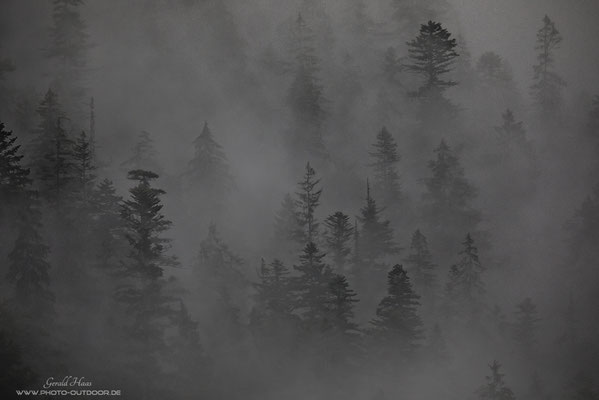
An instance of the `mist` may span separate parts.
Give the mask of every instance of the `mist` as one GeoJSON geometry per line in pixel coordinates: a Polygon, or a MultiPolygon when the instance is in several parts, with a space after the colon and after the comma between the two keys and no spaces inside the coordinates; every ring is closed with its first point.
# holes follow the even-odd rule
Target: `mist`
{"type": "Polygon", "coordinates": [[[0,6],[0,387],[2,398],[119,397],[129,399],[431,399],[440,397],[501,400],[594,399],[599,398],[598,280],[599,233],[599,51],[593,42],[599,35],[599,5],[596,1],[386,0],[129,0],[4,0],[0,6]]]}

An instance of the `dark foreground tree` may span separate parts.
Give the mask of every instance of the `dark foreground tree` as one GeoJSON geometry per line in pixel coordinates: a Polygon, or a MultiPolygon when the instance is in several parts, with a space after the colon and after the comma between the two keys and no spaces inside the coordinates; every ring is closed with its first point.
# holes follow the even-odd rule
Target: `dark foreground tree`
{"type": "Polygon", "coordinates": [[[440,23],[429,21],[428,23],[421,25],[420,32],[416,38],[408,43],[408,47],[410,58],[410,62],[407,66],[409,70],[421,76],[423,80],[423,83],[417,92],[419,95],[436,96],[440,96],[444,90],[458,84],[450,79],[443,78],[453,69],[451,67],[458,55],[455,50],[457,45],[456,41],[447,30],[440,23]]]}

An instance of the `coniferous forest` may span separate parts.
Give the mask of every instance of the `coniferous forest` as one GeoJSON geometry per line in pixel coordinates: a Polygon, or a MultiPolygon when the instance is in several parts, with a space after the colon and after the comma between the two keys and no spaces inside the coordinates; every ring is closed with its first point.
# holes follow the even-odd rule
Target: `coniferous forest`
{"type": "Polygon", "coordinates": [[[599,5],[596,1],[386,0],[3,0],[0,4],[0,398],[249,399],[296,399],[389,400],[394,399],[599,400],[599,65],[599,5]]]}

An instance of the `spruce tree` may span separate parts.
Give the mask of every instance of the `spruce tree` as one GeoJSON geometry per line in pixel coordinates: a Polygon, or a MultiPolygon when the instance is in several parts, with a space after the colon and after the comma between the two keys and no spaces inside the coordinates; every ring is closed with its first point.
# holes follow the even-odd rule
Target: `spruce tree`
{"type": "Polygon", "coordinates": [[[494,360],[493,363],[489,366],[491,370],[492,374],[485,377],[487,383],[477,390],[478,398],[482,400],[515,400],[515,396],[513,392],[506,384],[503,378],[504,374],[500,373],[501,364],[494,360]]]}
{"type": "Polygon", "coordinates": [[[563,100],[562,97],[562,90],[565,85],[565,81],[561,77],[555,70],[555,52],[559,47],[562,40],[562,36],[555,26],[555,24],[546,14],[543,19],[543,26],[538,30],[535,48],[537,52],[537,63],[533,67],[533,83],[531,87],[531,93],[538,109],[539,115],[542,121],[553,120],[560,114],[563,100]]]}
{"type": "Polygon", "coordinates": [[[446,342],[441,329],[438,323],[435,323],[428,338],[426,349],[429,356],[432,362],[436,363],[440,363],[447,362],[449,358],[446,342]]]}
{"type": "Polygon", "coordinates": [[[420,347],[423,337],[422,322],[418,313],[419,297],[413,290],[409,277],[401,265],[397,264],[391,270],[388,275],[387,296],[381,300],[376,311],[376,317],[371,321],[372,329],[371,334],[376,345],[382,346],[381,350],[390,352],[397,356],[411,356],[420,347]]]}
{"type": "Polygon", "coordinates": [[[6,130],[5,125],[0,121],[0,199],[3,204],[7,205],[18,199],[25,189],[31,182],[29,169],[24,168],[22,164],[22,160],[24,156],[20,153],[21,146],[16,143],[17,139],[11,131],[6,130]]]}
{"type": "Polygon", "coordinates": [[[376,137],[376,141],[373,145],[373,150],[370,155],[374,161],[369,165],[373,168],[374,176],[374,191],[379,197],[385,207],[397,206],[402,197],[399,176],[396,165],[401,160],[397,150],[397,145],[393,137],[384,126],[376,137]]]}
{"type": "Polygon", "coordinates": [[[320,60],[315,55],[313,33],[300,14],[294,23],[294,47],[293,52],[295,59],[293,75],[293,79],[287,95],[287,103],[291,113],[292,121],[291,136],[288,144],[293,153],[301,157],[309,156],[323,158],[327,155],[323,139],[325,116],[326,118],[324,90],[318,77],[320,60]]]}
{"type": "Polygon", "coordinates": [[[354,233],[353,231],[353,227],[349,221],[349,216],[339,211],[331,215],[324,221],[325,229],[324,236],[327,253],[332,259],[335,270],[339,273],[346,271],[351,251],[349,243],[354,233]]]}
{"type": "Polygon", "coordinates": [[[495,128],[500,144],[509,148],[515,146],[521,149],[526,154],[532,154],[532,148],[531,144],[526,137],[526,131],[521,121],[516,121],[514,114],[509,108],[502,115],[502,125],[495,128]]]}
{"type": "Polygon", "coordinates": [[[446,290],[447,295],[452,312],[457,315],[464,315],[470,318],[476,318],[482,310],[482,297],[485,292],[485,287],[481,275],[485,269],[479,261],[478,250],[470,234],[467,234],[463,243],[464,249],[458,254],[462,256],[459,262],[453,265],[450,269],[446,290]]]}
{"type": "Polygon", "coordinates": [[[91,209],[92,227],[93,236],[97,244],[95,252],[95,265],[103,270],[114,272],[118,266],[118,262],[126,253],[124,243],[126,241],[124,235],[124,225],[121,216],[121,205],[122,197],[116,194],[116,190],[112,181],[104,178],[92,192],[91,209]]]}
{"type": "Polygon", "coordinates": [[[123,307],[118,321],[124,335],[122,343],[124,349],[116,349],[120,357],[119,361],[126,363],[127,379],[144,397],[149,391],[157,390],[163,386],[156,378],[162,376],[162,368],[160,360],[167,349],[166,332],[173,314],[176,299],[168,295],[166,290],[168,283],[163,277],[164,267],[176,265],[176,259],[166,254],[170,240],[162,236],[172,224],[161,212],[163,206],[160,198],[165,192],[152,186],[151,182],[159,177],[151,171],[133,170],[128,173],[128,178],[137,183],[129,191],[131,197],[122,203],[121,212],[124,228],[124,235],[129,244],[129,253],[120,273],[115,295],[116,299],[123,307]]]}
{"type": "Polygon", "coordinates": [[[362,207],[358,218],[361,224],[359,239],[359,252],[360,258],[364,265],[369,268],[379,269],[384,266],[381,263],[385,257],[399,253],[399,248],[393,240],[393,231],[390,225],[390,221],[381,219],[381,214],[383,210],[378,207],[375,200],[371,196],[369,183],[367,183],[367,189],[366,204],[362,207]]]}
{"type": "Polygon", "coordinates": [[[501,56],[496,53],[491,51],[487,51],[478,58],[476,65],[476,71],[479,77],[485,86],[510,85],[513,80],[512,72],[501,56]]]}
{"type": "Polygon", "coordinates": [[[439,23],[430,21],[428,23],[421,25],[420,32],[416,38],[407,43],[410,58],[410,62],[406,67],[411,71],[422,76],[424,82],[417,92],[421,96],[440,96],[444,90],[457,84],[457,83],[449,79],[444,79],[443,76],[452,70],[452,65],[458,56],[455,50],[457,44],[455,39],[451,38],[451,34],[439,23]]]}
{"type": "Polygon", "coordinates": [[[296,205],[298,210],[299,221],[303,234],[303,243],[317,242],[318,238],[319,224],[315,215],[315,211],[319,204],[319,201],[322,191],[319,187],[320,179],[316,179],[316,171],[311,167],[309,161],[306,165],[304,177],[298,184],[298,188],[296,205]]]}
{"type": "Polygon", "coordinates": [[[136,182],[135,186],[129,190],[131,197],[122,203],[121,215],[125,226],[125,236],[130,245],[129,261],[127,268],[128,272],[150,282],[155,281],[163,275],[163,267],[175,265],[177,260],[165,254],[169,247],[170,239],[163,238],[162,234],[170,228],[171,223],[161,212],[163,205],[160,198],[165,192],[160,189],[152,187],[151,182],[159,177],[151,171],[133,170],[128,173],[128,179],[136,182]]]}
{"type": "Polygon", "coordinates": [[[316,332],[326,330],[329,326],[326,303],[329,292],[329,284],[332,278],[332,272],[330,268],[323,260],[324,254],[320,252],[316,244],[310,242],[305,246],[300,258],[300,263],[294,266],[294,270],[298,272],[299,276],[295,277],[293,281],[293,287],[296,294],[296,304],[294,308],[298,313],[302,319],[302,323],[307,330],[316,332]]]}
{"type": "Polygon", "coordinates": [[[428,247],[428,243],[426,237],[418,229],[413,234],[410,246],[410,253],[405,260],[408,272],[411,274],[415,286],[421,294],[431,295],[432,290],[435,288],[437,279],[435,273],[436,266],[432,261],[432,257],[428,247]]]}
{"type": "Polygon", "coordinates": [[[222,201],[223,197],[232,189],[233,181],[227,158],[221,145],[216,142],[208,126],[207,122],[205,122],[201,134],[194,140],[193,144],[195,153],[193,159],[189,162],[187,171],[184,175],[188,178],[191,185],[198,185],[204,193],[210,193],[215,200],[222,201]]]}
{"type": "Polygon", "coordinates": [[[329,363],[336,367],[355,365],[360,354],[360,338],[359,327],[354,321],[354,305],[358,302],[356,293],[350,288],[346,278],[342,275],[338,274],[333,274],[328,285],[328,292],[325,299],[327,314],[328,329],[325,333],[325,346],[324,351],[329,363]]]}
{"type": "Polygon", "coordinates": [[[534,349],[536,342],[537,325],[539,321],[538,314],[536,306],[528,296],[522,302],[517,305],[516,316],[516,320],[513,326],[514,339],[516,343],[526,355],[529,355],[534,349]]]}

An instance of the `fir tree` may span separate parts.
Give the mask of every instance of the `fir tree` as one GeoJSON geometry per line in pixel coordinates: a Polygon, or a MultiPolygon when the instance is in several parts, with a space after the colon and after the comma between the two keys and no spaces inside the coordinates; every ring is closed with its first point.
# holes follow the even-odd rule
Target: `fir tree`
{"type": "Polygon", "coordinates": [[[411,63],[407,65],[408,70],[421,75],[424,81],[417,93],[420,95],[425,95],[440,96],[444,90],[457,84],[457,83],[451,80],[443,79],[443,75],[449,73],[452,69],[452,65],[458,56],[455,50],[457,44],[455,39],[451,38],[451,34],[439,23],[430,21],[426,24],[421,25],[420,32],[416,38],[408,43],[410,59],[411,63]]]}
{"type": "Polygon", "coordinates": [[[374,171],[374,190],[380,197],[383,205],[387,207],[394,205],[401,200],[402,196],[400,183],[396,165],[401,159],[397,151],[397,145],[393,137],[384,126],[381,131],[376,137],[376,141],[373,145],[373,150],[370,154],[374,161],[370,164],[374,171]]]}
{"type": "Polygon", "coordinates": [[[308,161],[305,169],[306,171],[302,180],[298,184],[300,190],[296,193],[297,197],[296,206],[298,210],[299,222],[303,232],[303,243],[317,242],[319,225],[315,215],[315,211],[318,206],[322,189],[318,188],[321,179],[316,179],[316,171],[311,167],[308,161]]]}
{"type": "Polygon", "coordinates": [[[526,131],[521,121],[517,122],[512,111],[508,108],[502,115],[503,122],[501,126],[495,128],[498,135],[499,142],[503,145],[507,147],[517,146],[523,150],[525,154],[532,154],[532,148],[531,144],[526,137],[526,131]]]}
{"type": "Polygon", "coordinates": [[[383,350],[397,352],[402,356],[411,356],[420,345],[423,338],[422,323],[417,311],[420,297],[414,292],[410,280],[402,266],[397,263],[388,274],[388,282],[387,295],[379,304],[376,311],[376,317],[371,322],[373,339],[379,344],[383,346],[383,350]]]}
{"type": "Polygon", "coordinates": [[[543,24],[542,28],[538,30],[535,48],[537,52],[537,63],[533,67],[533,83],[531,87],[531,93],[536,104],[542,120],[552,120],[560,113],[562,104],[562,89],[565,85],[565,82],[555,70],[555,52],[559,47],[562,40],[562,36],[555,26],[554,23],[546,14],[543,19],[543,24]]]}
{"type": "Polygon", "coordinates": [[[16,200],[19,196],[31,182],[29,175],[30,171],[22,166],[22,160],[24,156],[20,154],[21,145],[16,144],[17,138],[13,136],[12,131],[6,130],[4,124],[0,121],[0,198],[5,205],[12,201],[16,200]]]}
{"type": "Polygon", "coordinates": [[[124,240],[123,222],[121,218],[121,204],[122,198],[116,194],[116,190],[112,181],[104,178],[97,186],[92,193],[91,210],[93,238],[96,238],[97,244],[95,261],[98,267],[107,271],[115,270],[122,255],[125,253],[123,244],[124,240]]]}
{"type": "Polygon", "coordinates": [[[272,263],[268,265],[262,260],[259,276],[260,281],[255,286],[257,292],[255,296],[261,318],[286,318],[291,314],[293,305],[292,298],[290,294],[290,284],[289,271],[282,261],[275,259],[272,263]]]}
{"type": "Polygon", "coordinates": [[[233,180],[230,172],[227,158],[220,144],[216,142],[208,126],[207,122],[205,122],[202,132],[193,142],[195,153],[193,159],[189,162],[188,169],[184,176],[189,178],[191,184],[200,186],[203,192],[212,193],[214,198],[222,201],[223,196],[227,194],[231,189],[233,184],[233,180]]]}
{"type": "Polygon", "coordinates": [[[491,51],[487,51],[478,58],[476,65],[476,71],[478,74],[484,85],[488,86],[505,85],[512,84],[513,78],[511,70],[502,58],[496,53],[491,51]]]}
{"type": "Polygon", "coordinates": [[[326,101],[323,92],[323,87],[318,77],[319,67],[320,62],[313,47],[313,39],[312,32],[300,14],[297,19],[294,26],[294,47],[295,65],[293,79],[287,95],[287,103],[291,113],[293,125],[289,145],[293,152],[302,156],[325,157],[326,151],[323,140],[323,126],[325,121],[326,113],[324,106],[326,101]]]}
{"type": "Polygon", "coordinates": [[[354,305],[358,302],[356,293],[350,288],[346,278],[342,275],[338,274],[333,274],[328,285],[328,292],[326,296],[325,301],[327,312],[327,322],[328,328],[326,332],[325,345],[324,350],[329,362],[335,366],[346,366],[355,364],[360,351],[359,344],[360,337],[358,325],[354,321],[354,305]]]}
{"type": "Polygon", "coordinates": [[[349,256],[351,252],[349,244],[354,232],[348,216],[343,213],[338,211],[331,215],[324,221],[325,229],[324,235],[326,248],[329,254],[332,258],[334,267],[337,272],[341,272],[346,270],[348,263],[349,256]]]}
{"type": "Polygon", "coordinates": [[[305,247],[300,257],[300,264],[293,267],[300,274],[293,280],[293,287],[296,294],[296,306],[293,308],[298,312],[302,319],[302,323],[307,330],[316,332],[326,330],[329,326],[326,303],[329,292],[329,284],[332,278],[332,273],[330,267],[323,262],[324,254],[320,252],[316,244],[309,242],[305,247]]]}
{"type": "Polygon", "coordinates": [[[150,281],[154,281],[163,275],[163,267],[176,264],[176,260],[172,257],[165,254],[169,246],[170,239],[163,238],[162,234],[170,228],[171,221],[167,220],[161,212],[163,206],[160,199],[161,195],[166,194],[163,190],[152,187],[151,182],[159,177],[151,171],[133,170],[128,173],[128,179],[137,182],[136,186],[130,189],[130,199],[124,201],[121,210],[121,214],[125,227],[125,235],[131,247],[129,256],[130,262],[127,268],[128,272],[150,281]]]}
{"type": "Polygon", "coordinates": [[[539,320],[537,316],[538,312],[536,306],[528,296],[522,302],[517,305],[516,316],[516,320],[513,327],[514,339],[517,345],[528,355],[533,350],[536,343],[536,338],[537,324],[539,320]]]}
{"type": "Polygon", "coordinates": [[[515,396],[513,392],[506,384],[503,378],[504,374],[500,373],[500,369],[501,365],[496,361],[492,361],[494,362],[489,366],[493,375],[485,377],[487,383],[480,388],[477,392],[478,398],[482,400],[515,400],[515,396]]]}
{"type": "Polygon", "coordinates": [[[481,276],[484,269],[479,260],[478,251],[470,234],[467,234],[464,242],[462,243],[464,247],[460,253],[461,259],[458,264],[453,265],[450,269],[446,290],[449,302],[453,312],[459,315],[466,315],[472,318],[480,314],[482,306],[482,297],[486,291],[481,276]]]}
{"type": "Polygon", "coordinates": [[[419,289],[420,293],[430,295],[436,284],[436,280],[435,271],[436,265],[432,262],[432,258],[428,246],[427,238],[418,230],[416,230],[412,237],[410,248],[410,253],[405,260],[408,272],[410,272],[414,282],[415,287],[419,289]]]}
{"type": "Polygon", "coordinates": [[[359,254],[363,264],[372,268],[382,267],[380,263],[384,257],[397,254],[400,250],[393,239],[393,231],[388,220],[381,220],[381,214],[382,210],[378,207],[375,200],[371,197],[369,184],[367,182],[367,190],[366,203],[360,210],[361,216],[358,218],[361,224],[359,243],[359,254]]]}

